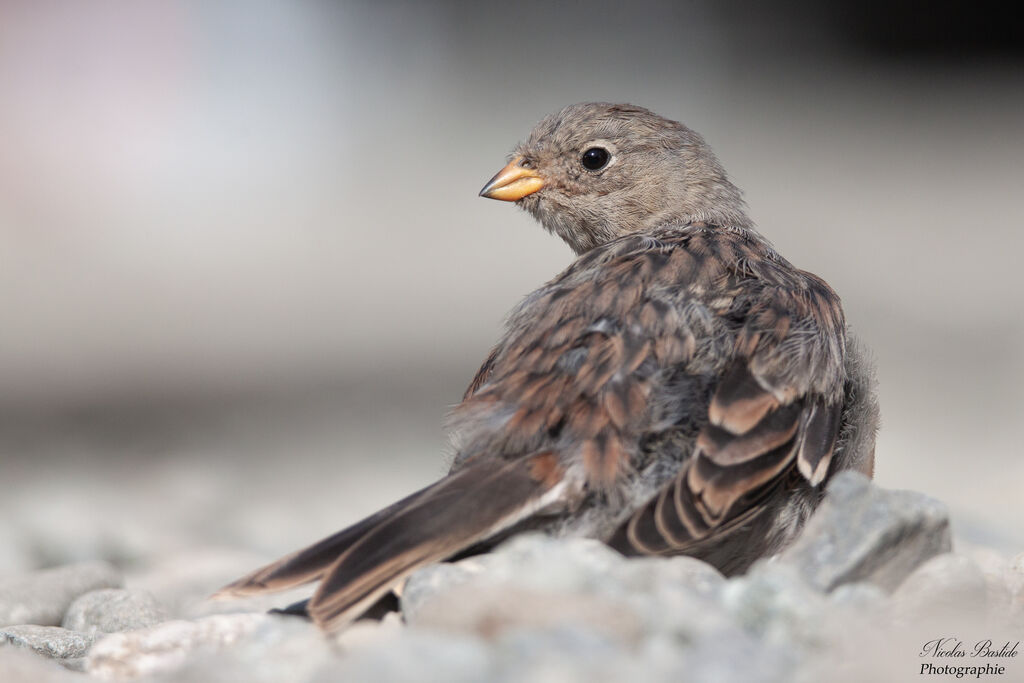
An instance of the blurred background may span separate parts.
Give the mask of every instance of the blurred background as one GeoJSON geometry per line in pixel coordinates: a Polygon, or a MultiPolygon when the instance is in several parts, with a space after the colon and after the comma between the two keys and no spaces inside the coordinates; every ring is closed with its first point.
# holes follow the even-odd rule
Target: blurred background
{"type": "Polygon", "coordinates": [[[959,539],[1014,553],[1024,549],[1024,465],[1017,439],[1024,410],[1024,331],[1018,269],[1024,236],[1024,57],[1018,23],[977,2],[959,15],[914,2],[640,2],[622,3],[300,2],[283,0],[62,3],[2,0],[0,15],[0,573],[100,556],[129,566],[215,556],[226,547],[241,554],[226,573],[314,540],[445,472],[444,419],[499,333],[504,314],[524,295],[570,263],[571,251],[510,205],[477,198],[477,191],[540,117],[568,103],[587,100],[632,101],[684,122],[704,134],[747,197],[754,220],[791,261],[826,278],[843,296],[848,317],[878,357],[884,423],[878,447],[877,480],[884,486],[922,490],[950,504],[959,539]]]}

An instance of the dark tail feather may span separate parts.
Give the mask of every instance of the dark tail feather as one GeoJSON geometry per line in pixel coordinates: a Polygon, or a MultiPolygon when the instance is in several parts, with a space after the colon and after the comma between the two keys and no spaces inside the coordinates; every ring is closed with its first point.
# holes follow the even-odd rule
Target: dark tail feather
{"type": "Polygon", "coordinates": [[[429,491],[431,487],[427,487],[308,547],[271,563],[229,584],[213,595],[212,599],[232,598],[281,591],[319,580],[340,555],[369,531],[400,509],[410,504],[419,496],[429,491]]]}
{"type": "MultiPolygon", "coordinates": [[[[359,616],[356,620],[365,620],[380,621],[390,613],[399,611],[400,607],[398,598],[394,592],[388,592],[359,616]]],[[[312,598],[307,598],[282,608],[275,608],[268,611],[271,614],[300,617],[309,620],[308,605],[312,598]]]]}
{"type": "Polygon", "coordinates": [[[565,488],[557,456],[543,452],[512,461],[484,458],[317,543],[268,565],[222,588],[212,598],[229,598],[283,590],[322,579],[319,589],[304,607],[309,616],[327,630],[335,629],[358,617],[392,589],[400,581],[420,566],[447,558],[503,530],[559,498],[565,488]]]}
{"type": "Polygon", "coordinates": [[[293,603],[283,608],[274,608],[269,610],[268,613],[271,614],[300,617],[308,619],[309,617],[307,609],[309,598],[293,603]]]}
{"type": "Polygon", "coordinates": [[[426,564],[445,559],[519,521],[562,496],[565,486],[556,456],[544,453],[509,462],[489,459],[472,464],[428,488],[379,523],[351,545],[329,570],[307,607],[310,616],[325,629],[334,630],[354,619],[413,571],[426,564]]]}

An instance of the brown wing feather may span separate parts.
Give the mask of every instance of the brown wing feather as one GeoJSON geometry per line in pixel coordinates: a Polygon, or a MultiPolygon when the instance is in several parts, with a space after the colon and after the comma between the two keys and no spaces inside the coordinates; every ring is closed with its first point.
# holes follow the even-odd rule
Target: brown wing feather
{"type": "Polygon", "coordinates": [[[723,297],[717,311],[741,322],[735,338],[735,361],[724,368],[708,406],[707,422],[697,436],[695,450],[676,477],[622,525],[609,542],[627,554],[699,553],[719,538],[756,523],[764,511],[765,491],[775,490],[796,471],[811,486],[818,486],[827,475],[841,421],[845,325],[838,299],[826,283],[779,260],[750,258],[745,244],[739,241],[728,247],[705,243],[698,252],[722,258],[728,252],[738,263],[731,270],[736,280],[719,279],[719,290],[731,291],[731,297],[723,297]]]}
{"type": "Polygon", "coordinates": [[[811,408],[797,456],[797,464],[801,473],[815,487],[823,481],[828,471],[841,424],[842,404],[837,402],[830,405],[819,399],[811,408]]]}
{"type": "Polygon", "coordinates": [[[765,491],[776,489],[796,467],[812,485],[817,485],[824,477],[839,428],[839,406],[828,406],[822,401],[809,406],[802,400],[770,411],[744,434],[733,434],[709,423],[700,434],[695,452],[676,477],[624,524],[609,543],[626,554],[700,554],[701,548],[734,532],[753,521],[766,510],[762,503],[765,491]]]}

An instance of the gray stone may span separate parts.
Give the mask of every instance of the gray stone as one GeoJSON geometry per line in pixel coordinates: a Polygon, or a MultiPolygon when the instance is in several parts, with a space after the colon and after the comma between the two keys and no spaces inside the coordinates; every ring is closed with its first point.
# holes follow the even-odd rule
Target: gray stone
{"type": "Polygon", "coordinates": [[[672,677],[665,677],[665,681],[712,681],[716,683],[790,683],[801,654],[800,648],[790,645],[781,645],[745,630],[736,629],[722,634],[709,634],[694,641],[688,649],[685,668],[672,677]]]}
{"type": "Polygon", "coordinates": [[[1011,571],[1012,565],[1010,560],[1000,553],[990,548],[965,544],[958,544],[958,552],[973,560],[983,575],[987,585],[986,603],[990,614],[1003,619],[1011,618],[1013,614],[1014,592],[1011,571]]]}
{"type": "Polygon", "coordinates": [[[599,589],[602,594],[625,602],[641,619],[648,634],[663,633],[685,640],[691,640],[707,634],[733,629],[732,618],[722,605],[722,592],[727,585],[725,578],[716,570],[702,561],[687,557],[660,558],[650,557],[625,560],[611,574],[611,579],[599,589]]]}
{"type": "Polygon", "coordinates": [[[472,557],[455,564],[433,565],[412,575],[402,591],[401,604],[406,618],[413,617],[418,606],[430,597],[467,583],[479,583],[483,585],[513,585],[521,588],[554,593],[577,592],[602,595],[624,599],[638,594],[651,594],[665,587],[682,589],[694,594],[711,595],[725,583],[724,577],[715,569],[702,561],[688,557],[627,559],[598,541],[578,538],[557,539],[538,534],[514,538],[489,554],[472,557]]]}
{"type": "MultiPolygon", "coordinates": [[[[503,633],[490,647],[492,666],[499,674],[498,679],[502,681],[548,681],[588,683],[608,681],[642,680],[646,681],[683,680],[680,657],[671,657],[670,647],[648,647],[648,639],[630,648],[601,638],[581,625],[552,631],[538,631],[520,630],[503,633]],[[678,669],[673,679],[666,679],[664,675],[666,667],[678,669]]],[[[665,639],[656,639],[657,645],[665,645],[665,639]]]]}
{"type": "Polygon", "coordinates": [[[204,647],[190,651],[180,667],[164,670],[159,677],[163,683],[193,683],[200,680],[204,683],[277,683],[284,681],[299,683],[307,681],[317,672],[337,663],[338,656],[331,646],[328,638],[308,621],[292,618],[275,618],[265,622],[236,641],[215,647],[204,647]]]}
{"type": "Polygon", "coordinates": [[[874,584],[857,582],[842,585],[827,596],[829,604],[844,609],[858,610],[862,612],[875,610],[884,603],[887,597],[886,593],[874,584]]]}
{"type": "Polygon", "coordinates": [[[79,658],[85,655],[94,642],[93,636],[58,627],[31,625],[15,625],[0,628],[0,643],[6,643],[13,646],[28,649],[46,657],[57,659],[79,658]]]}
{"type": "Polygon", "coordinates": [[[731,579],[724,590],[722,601],[741,626],[771,642],[783,645],[814,645],[818,642],[820,621],[827,606],[824,596],[806,583],[795,568],[780,562],[760,565],[748,575],[731,579]]]}
{"type": "Polygon", "coordinates": [[[71,604],[66,613],[62,624],[64,628],[85,632],[114,633],[148,627],[166,620],[169,616],[149,593],[142,591],[132,591],[121,589],[104,589],[87,593],[79,597],[71,604]]]}
{"type": "Polygon", "coordinates": [[[103,562],[87,562],[38,571],[0,581],[0,626],[15,624],[30,624],[56,626],[62,623],[63,616],[73,600],[84,593],[103,588],[117,588],[123,585],[122,575],[115,567],[103,562]]]}
{"type": "Polygon", "coordinates": [[[778,561],[796,568],[810,584],[824,591],[830,591],[845,583],[865,580],[888,590],[894,589],[919,565],[930,558],[950,550],[951,544],[947,509],[942,503],[916,492],[884,490],[875,486],[863,475],[853,472],[841,472],[829,484],[825,498],[794,543],[780,555],[778,561]]]}
{"type": "Polygon", "coordinates": [[[509,590],[538,593],[568,593],[586,591],[594,592],[610,584],[599,585],[598,576],[608,576],[625,563],[625,559],[599,542],[587,539],[553,539],[540,534],[531,534],[514,538],[491,553],[472,557],[457,563],[431,566],[413,574],[401,592],[401,604],[406,621],[416,623],[419,613],[427,603],[463,589],[485,589],[496,594],[509,590]]]}
{"type": "Polygon", "coordinates": [[[686,556],[664,558],[636,558],[627,564],[628,570],[635,580],[640,580],[645,585],[682,585],[703,595],[714,595],[725,586],[725,577],[711,565],[698,559],[686,556]]]}
{"type": "Polygon", "coordinates": [[[626,604],[600,595],[543,591],[513,585],[499,586],[483,586],[468,584],[458,586],[427,602],[417,611],[415,625],[421,628],[449,631],[461,631],[488,638],[509,630],[552,631],[569,629],[578,625],[608,640],[637,644],[644,630],[641,618],[626,604]]]}
{"type": "Polygon", "coordinates": [[[391,641],[401,636],[405,630],[401,617],[393,612],[386,615],[381,621],[365,620],[357,621],[337,635],[333,637],[334,645],[342,652],[357,650],[373,645],[391,641]]]}
{"type": "MultiPolygon", "coordinates": [[[[156,675],[168,675],[185,667],[216,668],[218,659],[224,659],[223,652],[235,648],[247,648],[250,658],[263,649],[268,642],[277,642],[287,635],[299,632],[308,636],[315,633],[315,627],[311,623],[298,619],[257,613],[247,614],[214,615],[191,621],[170,621],[145,629],[107,635],[97,641],[87,656],[85,668],[89,674],[105,678],[133,678],[156,675]]],[[[190,676],[199,676],[196,668],[190,676]]],[[[323,638],[316,634],[318,641],[322,642],[323,638]]]]}
{"type": "Polygon", "coordinates": [[[417,620],[420,609],[438,595],[467,582],[480,571],[480,567],[467,562],[457,564],[445,563],[429,566],[411,575],[401,590],[400,607],[403,615],[408,622],[413,623],[417,620]]]}
{"type": "Polygon", "coordinates": [[[540,534],[526,534],[512,539],[499,547],[495,552],[473,557],[459,564],[496,582],[513,581],[524,586],[545,590],[558,591],[591,589],[599,592],[606,586],[602,577],[622,570],[628,560],[599,541],[581,538],[553,538],[540,534]]]}
{"type": "Polygon", "coordinates": [[[84,657],[75,657],[60,659],[55,659],[54,661],[67,670],[71,671],[85,673],[85,666],[86,658],[84,657]]]}
{"type": "Polygon", "coordinates": [[[942,616],[971,615],[980,616],[985,614],[987,605],[988,585],[984,574],[975,562],[962,555],[947,553],[932,558],[916,569],[892,594],[892,608],[898,616],[904,619],[920,619],[942,616]]]}
{"type": "Polygon", "coordinates": [[[589,539],[555,539],[540,535],[528,535],[511,540],[489,554],[470,558],[453,565],[440,565],[427,568],[411,576],[400,596],[406,622],[418,628],[462,632],[489,639],[501,638],[510,633],[532,633],[549,639],[558,633],[574,642],[598,642],[636,647],[651,633],[669,633],[685,639],[731,627],[728,615],[716,602],[726,582],[719,572],[699,560],[687,557],[626,559],[603,544],[589,539]]]}
{"type": "MultiPolygon", "coordinates": [[[[448,683],[473,683],[499,680],[493,646],[481,639],[468,634],[428,632],[410,628],[402,637],[392,642],[377,643],[347,655],[339,661],[329,663],[310,679],[312,683],[334,683],[338,681],[353,681],[383,683],[435,683],[442,680],[448,683]]],[[[510,681],[515,678],[504,678],[510,681]]]]}

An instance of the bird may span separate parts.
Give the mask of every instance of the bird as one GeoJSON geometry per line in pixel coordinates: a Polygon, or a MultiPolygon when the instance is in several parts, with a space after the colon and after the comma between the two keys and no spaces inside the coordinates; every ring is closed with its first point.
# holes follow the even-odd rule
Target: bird
{"type": "Polygon", "coordinates": [[[564,271],[525,297],[510,313],[501,335],[447,421],[454,457],[447,476],[335,534],[257,570],[223,588],[214,598],[246,596],[320,582],[310,598],[283,611],[304,614],[329,633],[341,630],[357,618],[390,603],[408,575],[426,565],[486,552],[513,535],[528,532],[595,538],[627,556],[691,555],[733,576],[790,543],[824,496],[825,483],[838,471],[853,469],[873,477],[878,413],[875,370],[869,353],[848,326],[838,295],[822,278],[791,265],[754,226],[743,197],[703,138],[686,126],[636,105],[592,102],[568,106],[542,119],[479,193],[482,197],[516,203],[577,255],[564,271]]]}

